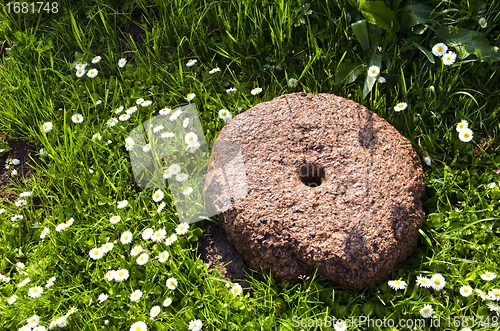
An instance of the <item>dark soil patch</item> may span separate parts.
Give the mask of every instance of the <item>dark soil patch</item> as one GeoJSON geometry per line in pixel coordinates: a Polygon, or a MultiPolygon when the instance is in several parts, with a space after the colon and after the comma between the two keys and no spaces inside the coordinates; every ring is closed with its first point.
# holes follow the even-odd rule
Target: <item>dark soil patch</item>
{"type": "Polygon", "coordinates": [[[207,221],[202,228],[204,235],[199,241],[200,244],[198,250],[199,258],[209,265],[209,271],[213,271],[217,270],[225,279],[233,283],[237,282],[241,285],[245,292],[250,291],[251,294],[255,291],[249,284],[250,278],[244,273],[246,272],[254,278],[263,281],[261,275],[249,269],[242,256],[229,242],[226,234],[223,228],[213,222],[207,221]]]}
{"type": "Polygon", "coordinates": [[[12,189],[16,187],[12,182],[17,182],[17,186],[22,186],[23,178],[27,180],[35,173],[34,167],[42,162],[38,155],[36,150],[28,141],[16,140],[4,140],[7,145],[12,149],[0,157],[0,200],[5,200],[11,202],[13,202],[18,199],[19,193],[12,189]],[[11,175],[12,170],[5,169],[6,160],[10,158],[13,159],[18,159],[20,163],[14,166],[12,164],[10,169],[14,168],[19,173],[13,177],[11,175]]]}

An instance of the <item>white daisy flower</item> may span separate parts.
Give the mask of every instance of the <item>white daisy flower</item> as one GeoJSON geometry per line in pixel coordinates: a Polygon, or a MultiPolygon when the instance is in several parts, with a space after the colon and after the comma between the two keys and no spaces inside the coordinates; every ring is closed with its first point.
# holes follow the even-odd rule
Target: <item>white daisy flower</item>
{"type": "Polygon", "coordinates": [[[147,107],[151,105],[152,103],[152,101],[150,100],[146,100],[140,105],[143,107],[147,107]]]}
{"type": "Polygon", "coordinates": [[[475,292],[480,296],[483,301],[487,300],[489,299],[488,295],[479,289],[475,289],[475,292]]]}
{"type": "Polygon", "coordinates": [[[446,44],[442,43],[438,43],[434,45],[432,49],[432,53],[436,56],[442,56],[447,52],[448,48],[446,44]]]}
{"type": "Polygon", "coordinates": [[[152,319],[156,317],[161,311],[161,308],[159,306],[155,306],[153,307],[152,307],[150,311],[150,315],[152,319]]]}
{"type": "Polygon", "coordinates": [[[108,281],[111,281],[115,279],[115,271],[113,270],[108,271],[105,275],[105,279],[108,281]]]}
{"type": "Polygon", "coordinates": [[[433,309],[431,305],[427,304],[420,310],[420,312],[422,317],[427,318],[431,317],[433,312],[433,309]]]}
{"type": "Polygon", "coordinates": [[[202,328],[202,322],[200,320],[196,319],[189,322],[189,324],[188,329],[191,331],[200,331],[202,328]]]}
{"type": "Polygon", "coordinates": [[[407,108],[407,103],[405,102],[401,102],[397,104],[394,108],[395,111],[398,112],[403,110],[407,108]]]}
{"type": "Polygon", "coordinates": [[[166,298],[163,302],[163,306],[166,307],[170,306],[172,302],[172,299],[170,298],[166,298]]]}
{"type": "Polygon", "coordinates": [[[378,79],[378,82],[381,83],[385,83],[386,81],[387,80],[383,77],[381,75],[378,79]]]}
{"type": "Polygon", "coordinates": [[[177,240],[177,236],[174,234],[173,234],[165,240],[165,244],[168,246],[170,246],[177,240]]]}
{"type": "Polygon", "coordinates": [[[16,295],[11,295],[13,296],[9,297],[8,302],[11,306],[16,301],[18,296],[16,295]]]}
{"type": "Polygon", "coordinates": [[[179,165],[177,164],[173,164],[169,167],[169,171],[174,175],[178,175],[176,174],[180,173],[181,169],[179,165]]]}
{"type": "Polygon", "coordinates": [[[94,68],[95,69],[91,69],[87,72],[87,76],[90,78],[95,78],[97,76],[98,72],[98,70],[94,68]]]}
{"type": "Polygon", "coordinates": [[[164,239],[166,235],[166,230],[164,229],[160,229],[153,233],[153,236],[152,234],[151,239],[153,242],[160,241],[164,239]]]}
{"type": "Polygon", "coordinates": [[[178,284],[177,280],[174,278],[169,278],[168,280],[167,278],[166,284],[167,288],[169,288],[171,290],[175,290],[178,284]]]}
{"type": "Polygon", "coordinates": [[[488,294],[490,299],[490,300],[495,301],[499,301],[500,299],[500,290],[498,289],[491,289],[488,294]]]}
{"type": "Polygon", "coordinates": [[[126,150],[129,151],[133,150],[134,145],[135,143],[132,137],[128,137],[127,139],[126,137],[125,144],[126,150]]]}
{"type": "Polygon", "coordinates": [[[160,125],[153,128],[153,133],[157,133],[165,128],[164,127],[163,125],[162,125],[160,125]]]}
{"type": "Polygon", "coordinates": [[[170,178],[173,174],[169,168],[167,168],[163,170],[163,178],[167,179],[170,178]]]}
{"type": "Polygon", "coordinates": [[[92,60],[91,62],[95,64],[96,63],[97,63],[101,60],[101,56],[95,56],[92,60]]]}
{"type": "Polygon", "coordinates": [[[188,93],[185,99],[189,102],[193,100],[196,96],[196,94],[194,93],[188,93]]]}
{"type": "Polygon", "coordinates": [[[184,119],[183,123],[183,127],[186,128],[189,124],[189,118],[185,118],[187,119],[184,119]]]}
{"type": "Polygon", "coordinates": [[[101,249],[103,252],[104,253],[110,252],[114,247],[114,244],[112,242],[108,242],[104,244],[101,247],[101,249]]]}
{"type": "Polygon", "coordinates": [[[124,58],[120,58],[122,59],[119,59],[118,64],[119,67],[124,67],[127,62],[128,61],[124,58]]]}
{"type": "Polygon", "coordinates": [[[227,88],[226,93],[233,93],[237,91],[237,89],[233,87],[228,89],[227,88]]]}
{"type": "Polygon", "coordinates": [[[18,220],[22,220],[23,218],[23,216],[21,215],[14,215],[11,217],[11,221],[16,222],[18,220]]]}
{"type": "Polygon", "coordinates": [[[376,77],[378,76],[380,72],[380,68],[378,66],[374,65],[373,65],[368,68],[368,76],[372,77],[376,77]]]}
{"type": "Polygon", "coordinates": [[[143,248],[141,246],[135,245],[137,246],[134,246],[130,252],[130,255],[135,257],[136,256],[143,251],[143,248]]]}
{"type": "Polygon", "coordinates": [[[151,146],[149,143],[145,145],[144,144],[143,149],[142,147],[144,153],[147,153],[151,151],[151,146]]]}
{"type": "Polygon", "coordinates": [[[109,296],[107,294],[103,293],[101,293],[98,298],[98,301],[101,303],[108,299],[109,296]]]}
{"type": "Polygon", "coordinates": [[[130,118],[130,114],[126,113],[121,115],[117,118],[121,121],[125,121],[129,119],[130,118]]]}
{"type": "Polygon", "coordinates": [[[235,284],[231,289],[230,291],[233,296],[238,296],[242,293],[242,289],[241,285],[237,284],[235,284]]]}
{"type": "Polygon", "coordinates": [[[479,20],[479,24],[481,27],[482,28],[486,28],[487,26],[487,22],[485,18],[483,17],[482,16],[479,20]]]}
{"type": "Polygon", "coordinates": [[[407,284],[405,281],[400,280],[397,280],[393,281],[389,281],[388,284],[392,289],[399,290],[404,290],[406,288],[407,284]]]}
{"type": "Polygon", "coordinates": [[[184,196],[185,195],[186,196],[193,192],[193,191],[192,187],[189,187],[187,188],[183,191],[184,196]]]}
{"type": "Polygon", "coordinates": [[[127,231],[123,232],[120,238],[120,240],[123,245],[128,244],[132,241],[133,237],[133,235],[130,231],[127,231]]]}
{"type": "Polygon", "coordinates": [[[124,208],[128,205],[128,201],[126,200],[121,201],[117,202],[117,208],[121,209],[124,208]]]}
{"type": "Polygon", "coordinates": [[[291,88],[293,88],[297,86],[298,80],[294,78],[290,78],[288,81],[288,86],[291,88]]]}
{"type": "Polygon", "coordinates": [[[15,169],[11,172],[11,176],[16,176],[18,173],[16,169],[15,169]]]}
{"type": "Polygon", "coordinates": [[[102,136],[98,133],[97,133],[92,136],[92,140],[99,140],[99,142],[102,138],[102,136]]]}
{"type": "Polygon", "coordinates": [[[468,142],[472,140],[473,138],[473,131],[467,128],[460,130],[459,133],[459,139],[464,142],[468,142]]]}
{"type": "Polygon", "coordinates": [[[65,224],[66,223],[60,223],[62,224],[58,224],[55,229],[56,232],[60,232],[66,229],[67,228],[65,224]]]}
{"type": "Polygon", "coordinates": [[[457,54],[451,51],[446,53],[442,56],[443,65],[450,65],[454,63],[455,63],[456,58],[457,54]]]}
{"type": "Polygon", "coordinates": [[[136,100],[136,104],[139,105],[141,105],[144,101],[144,99],[142,98],[140,98],[136,100]]]}
{"type": "Polygon", "coordinates": [[[432,287],[432,283],[431,283],[430,279],[421,276],[417,276],[417,278],[416,282],[419,287],[428,288],[432,287]]]}
{"type": "Polygon", "coordinates": [[[198,139],[197,135],[193,132],[190,132],[186,134],[185,139],[186,144],[193,144],[197,142],[198,140],[198,139]]]}
{"type": "Polygon", "coordinates": [[[102,103],[102,100],[97,100],[95,103],[96,106],[102,103]]]}
{"type": "Polygon", "coordinates": [[[143,253],[136,259],[136,263],[140,265],[142,265],[146,264],[149,260],[149,255],[147,253],[143,253]]]}
{"type": "Polygon", "coordinates": [[[337,320],[334,325],[334,330],[337,331],[343,331],[347,330],[347,325],[345,321],[341,320],[337,320]]]}
{"type": "Polygon", "coordinates": [[[125,111],[126,114],[130,115],[136,112],[138,108],[136,106],[132,106],[132,107],[127,108],[125,111]]]}
{"type": "Polygon", "coordinates": [[[117,108],[116,108],[114,112],[117,114],[121,113],[123,111],[124,107],[125,106],[121,106],[117,108]]]}
{"type": "Polygon", "coordinates": [[[175,232],[179,235],[183,235],[187,233],[189,229],[189,227],[188,223],[182,222],[184,223],[181,223],[176,227],[175,232]]]}
{"type": "Polygon", "coordinates": [[[440,290],[444,288],[446,284],[446,281],[444,277],[440,274],[436,274],[431,277],[430,281],[432,285],[432,287],[436,290],[440,290]]]}
{"type": "Polygon", "coordinates": [[[169,118],[170,121],[174,121],[175,120],[181,115],[182,111],[179,109],[177,110],[175,110],[177,111],[173,113],[169,118]]]}
{"type": "Polygon", "coordinates": [[[78,69],[76,72],[76,76],[79,77],[79,78],[84,76],[86,72],[84,69],[78,69]]]}
{"type": "Polygon", "coordinates": [[[462,129],[464,129],[468,128],[468,122],[466,120],[462,120],[461,122],[457,124],[456,129],[459,133],[462,129]]]}
{"type": "Polygon", "coordinates": [[[172,132],[163,132],[165,133],[161,133],[161,137],[164,138],[169,138],[174,137],[174,133],[172,132]]]}
{"type": "Polygon", "coordinates": [[[188,146],[185,150],[185,151],[189,151],[191,153],[195,153],[198,149],[200,147],[200,143],[198,142],[194,143],[196,144],[192,144],[188,146]]]}
{"type": "Polygon", "coordinates": [[[11,278],[6,276],[7,275],[0,275],[0,280],[2,280],[2,282],[7,283],[9,283],[11,278]]]}
{"type": "Polygon", "coordinates": [[[147,327],[145,323],[141,321],[139,321],[134,323],[133,323],[130,328],[130,331],[146,331],[147,329],[147,327]]]}
{"type": "Polygon", "coordinates": [[[118,223],[121,219],[121,217],[117,215],[112,216],[109,220],[110,222],[110,223],[114,224],[118,223]]]}
{"type": "Polygon", "coordinates": [[[169,252],[165,251],[164,251],[160,253],[159,252],[158,261],[162,263],[167,261],[169,257],[169,252]]]}
{"type": "Polygon", "coordinates": [[[56,281],[56,277],[54,276],[50,278],[49,279],[46,284],[45,287],[48,288],[52,287],[54,284],[55,279],[56,281]]]}
{"type": "Polygon", "coordinates": [[[220,72],[220,68],[217,67],[209,71],[209,74],[213,74],[217,72],[220,72]]]}
{"type": "Polygon", "coordinates": [[[219,110],[219,118],[225,121],[225,122],[229,121],[232,117],[231,113],[227,110],[226,109],[223,109],[219,110]]]}
{"type": "Polygon", "coordinates": [[[44,326],[38,325],[40,326],[36,326],[33,330],[32,328],[32,331],[46,331],[46,327],[44,326]]]}
{"type": "Polygon", "coordinates": [[[141,299],[142,295],[143,295],[142,291],[139,290],[135,290],[135,291],[131,293],[130,298],[131,301],[136,302],[141,299]]]}
{"type": "Polygon", "coordinates": [[[153,194],[153,199],[156,203],[157,202],[161,201],[164,197],[164,192],[160,189],[156,191],[153,194]]]}
{"type": "MultiPolygon", "coordinates": [[[[499,312],[500,311],[500,307],[497,303],[493,302],[489,302],[488,301],[487,306],[490,310],[491,311],[499,312]]],[[[463,328],[462,331],[464,331],[463,328]]]]}
{"type": "Polygon", "coordinates": [[[92,248],[94,249],[90,250],[89,255],[93,260],[97,260],[103,257],[103,253],[104,254],[101,248],[92,248]]]}
{"type": "Polygon", "coordinates": [[[78,311],[76,307],[71,307],[65,315],[65,317],[69,317],[70,316],[78,311]]]}
{"type": "Polygon", "coordinates": [[[165,107],[161,109],[160,108],[159,113],[161,115],[168,115],[171,111],[171,109],[166,107],[165,107]]]}
{"type": "Polygon", "coordinates": [[[166,204],[165,202],[161,202],[159,206],[158,205],[157,213],[161,213],[164,208],[165,208],[166,204]]]}
{"type": "Polygon", "coordinates": [[[23,199],[18,199],[15,203],[16,206],[19,207],[25,206],[27,204],[27,200],[23,199]]]}
{"type": "Polygon", "coordinates": [[[114,118],[110,118],[107,122],[108,127],[114,127],[118,122],[118,120],[117,119],[113,117],[114,118]]]}
{"type": "Polygon", "coordinates": [[[117,281],[121,281],[125,280],[129,277],[129,273],[127,269],[118,269],[120,270],[116,270],[114,274],[114,279],[117,281]]]}
{"type": "Polygon", "coordinates": [[[42,128],[45,133],[47,133],[51,131],[53,127],[52,123],[50,122],[46,122],[42,124],[42,128]]]}
{"type": "Polygon", "coordinates": [[[188,67],[194,66],[197,62],[197,60],[195,59],[190,59],[186,64],[187,68],[188,67]]]}
{"type": "Polygon", "coordinates": [[[252,88],[251,93],[252,95],[256,95],[262,92],[262,88],[257,87],[253,89],[252,88]]]}
{"type": "Polygon", "coordinates": [[[32,191],[27,191],[22,193],[21,192],[20,197],[30,197],[32,195],[32,191]]]}
{"type": "Polygon", "coordinates": [[[144,240],[148,240],[151,239],[152,234],[153,236],[154,230],[151,228],[147,228],[143,231],[142,236],[142,237],[144,240]]]}
{"type": "Polygon", "coordinates": [[[87,64],[85,63],[78,63],[75,68],[78,70],[81,69],[85,69],[85,68],[87,64]]]}
{"type": "Polygon", "coordinates": [[[36,298],[40,297],[43,293],[43,288],[39,286],[35,286],[37,287],[33,287],[28,290],[28,296],[31,298],[36,298]]]}
{"type": "Polygon", "coordinates": [[[182,173],[176,175],[176,180],[180,182],[182,182],[188,179],[190,177],[186,174],[182,173]]]}
{"type": "Polygon", "coordinates": [[[39,316],[35,314],[36,315],[34,315],[27,319],[28,326],[31,328],[38,326],[40,320],[39,316]]]}
{"type": "Polygon", "coordinates": [[[488,281],[495,279],[498,276],[494,273],[489,271],[484,271],[486,272],[481,275],[480,274],[481,279],[488,281]]]}
{"type": "Polygon", "coordinates": [[[429,166],[430,166],[432,162],[430,157],[428,156],[427,155],[424,159],[425,163],[429,166]]]}
{"type": "Polygon", "coordinates": [[[74,114],[71,118],[74,123],[78,124],[82,123],[84,118],[83,117],[82,115],[77,113],[78,114],[74,114]]]}

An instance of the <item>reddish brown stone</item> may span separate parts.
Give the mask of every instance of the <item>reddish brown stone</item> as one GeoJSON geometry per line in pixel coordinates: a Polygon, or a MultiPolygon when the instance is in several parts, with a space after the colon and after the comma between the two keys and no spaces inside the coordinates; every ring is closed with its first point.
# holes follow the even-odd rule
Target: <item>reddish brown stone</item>
{"type": "MultiPolygon", "coordinates": [[[[357,103],[331,94],[295,93],[281,96],[271,101],[261,103],[232,119],[219,133],[216,145],[223,140],[235,143],[241,148],[245,165],[248,194],[219,215],[219,221],[227,233],[229,240],[242,255],[252,269],[270,271],[278,281],[297,282],[297,276],[310,274],[317,268],[318,274],[336,285],[357,291],[385,279],[411,255],[417,244],[418,235],[424,216],[420,199],[425,191],[424,178],[420,160],[410,142],[385,120],[357,103]],[[315,177],[307,174],[308,167],[321,175],[315,177]]],[[[228,156],[221,149],[213,151],[205,186],[206,192],[228,187],[219,172],[214,171],[214,165],[228,156]]],[[[225,161],[225,178],[231,174],[231,164],[225,161]]],[[[225,208],[215,202],[215,208],[225,208]]],[[[241,168],[233,173],[241,173],[241,168]]]]}

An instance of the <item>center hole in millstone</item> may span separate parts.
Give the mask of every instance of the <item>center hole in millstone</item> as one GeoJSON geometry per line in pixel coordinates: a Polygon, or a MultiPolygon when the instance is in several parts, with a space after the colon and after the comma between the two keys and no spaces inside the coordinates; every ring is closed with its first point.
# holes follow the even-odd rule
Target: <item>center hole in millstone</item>
{"type": "Polygon", "coordinates": [[[299,166],[298,172],[300,179],[306,186],[313,187],[317,187],[321,185],[325,176],[325,172],[324,168],[320,165],[315,163],[304,163],[299,166]]]}

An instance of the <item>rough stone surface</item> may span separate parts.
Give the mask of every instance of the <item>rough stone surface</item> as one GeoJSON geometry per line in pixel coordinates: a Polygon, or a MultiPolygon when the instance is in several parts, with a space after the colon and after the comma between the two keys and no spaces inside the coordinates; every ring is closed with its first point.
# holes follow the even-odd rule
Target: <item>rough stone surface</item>
{"type": "MultiPolygon", "coordinates": [[[[410,142],[385,120],[359,104],[331,94],[294,93],[261,103],[232,119],[219,133],[217,141],[230,141],[240,146],[243,155],[246,179],[248,194],[219,215],[219,222],[224,228],[231,243],[241,254],[252,269],[271,273],[279,281],[297,282],[297,276],[311,274],[317,268],[318,274],[336,285],[357,291],[387,278],[393,270],[400,267],[417,246],[418,230],[423,222],[424,214],[420,200],[425,190],[424,176],[420,160],[410,142]],[[314,167],[316,175],[322,169],[316,179],[305,171],[314,167]]],[[[232,171],[230,162],[226,162],[224,177],[214,169],[214,164],[227,157],[223,150],[213,150],[205,185],[206,192],[214,187],[229,188],[225,182],[232,171]]],[[[224,209],[213,196],[215,208],[224,209]]],[[[241,174],[241,169],[233,169],[235,174],[241,174]]]]}

